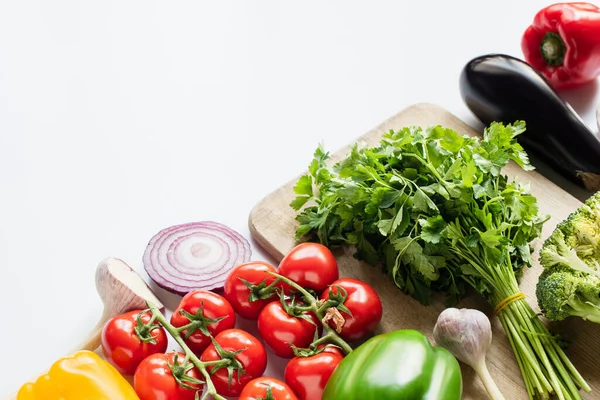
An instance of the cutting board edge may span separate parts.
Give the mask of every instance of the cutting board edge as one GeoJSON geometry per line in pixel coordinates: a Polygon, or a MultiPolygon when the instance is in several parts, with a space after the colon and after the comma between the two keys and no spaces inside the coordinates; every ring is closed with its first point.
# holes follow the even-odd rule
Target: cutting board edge
{"type": "MultiPolygon", "coordinates": [[[[271,195],[275,194],[275,191],[269,194],[259,201],[252,209],[249,215],[248,220],[248,226],[250,233],[252,239],[263,249],[278,262],[283,258],[283,253],[275,248],[271,243],[259,230],[256,225],[256,221],[260,220],[256,216],[257,210],[261,208],[263,203],[270,199],[271,195]]],[[[285,187],[290,183],[288,182],[282,187],[285,187]]]]}

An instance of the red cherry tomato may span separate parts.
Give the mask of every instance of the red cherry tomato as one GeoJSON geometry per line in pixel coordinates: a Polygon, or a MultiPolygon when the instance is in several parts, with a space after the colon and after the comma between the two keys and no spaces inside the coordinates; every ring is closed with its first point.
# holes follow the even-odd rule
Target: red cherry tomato
{"type": "Polygon", "coordinates": [[[295,357],[287,364],[284,374],[285,381],[298,396],[300,400],[321,400],[324,389],[330,377],[338,365],[344,357],[340,349],[333,346],[326,346],[322,352],[312,356],[306,357],[295,357]]]}
{"type": "MultiPolygon", "coordinates": [[[[182,387],[177,382],[173,374],[172,369],[175,365],[175,352],[171,352],[166,354],[154,354],[144,359],[135,371],[134,380],[134,389],[141,400],[194,400],[197,392],[201,396],[203,388],[202,384],[186,382],[186,384],[196,389],[194,390],[182,387]]],[[[201,373],[194,367],[185,372],[186,375],[192,378],[200,380],[201,373]]],[[[177,352],[177,366],[181,366],[185,358],[185,353],[177,352]]]]}
{"type": "MultiPolygon", "coordinates": [[[[338,266],[334,256],[326,246],[316,243],[305,242],[292,249],[282,260],[279,265],[278,273],[292,280],[305,289],[311,289],[319,293],[326,289],[327,286],[339,278],[338,266]]],[[[289,287],[283,283],[286,293],[289,293],[289,287]]]]}
{"type": "MultiPolygon", "coordinates": [[[[170,323],[176,327],[188,325],[191,321],[183,312],[184,311],[195,316],[202,307],[202,315],[197,318],[192,318],[192,320],[197,322],[200,326],[205,325],[209,333],[213,336],[226,329],[234,328],[236,320],[235,313],[232,306],[224,297],[212,292],[201,290],[196,290],[185,295],[171,317],[170,323]],[[217,322],[209,323],[210,320],[215,320],[219,318],[224,318],[217,322]]],[[[198,329],[193,332],[185,341],[193,352],[199,354],[211,343],[210,337],[205,335],[198,329]]],[[[182,333],[182,337],[186,337],[189,331],[185,329],[182,333]]]]}
{"type": "Polygon", "coordinates": [[[138,315],[141,315],[141,320],[145,325],[151,320],[151,312],[146,312],[142,313],[142,310],[135,310],[111,318],[104,326],[101,336],[102,348],[104,356],[110,363],[114,365],[119,372],[125,375],[133,375],[137,367],[146,357],[155,353],[163,353],[167,350],[168,338],[163,327],[157,326],[148,333],[154,339],[155,343],[141,341],[136,332],[138,315]]]}
{"type": "MultiPolygon", "coordinates": [[[[356,279],[346,278],[342,278],[332,283],[331,287],[334,294],[338,294],[338,289],[336,285],[347,291],[347,298],[344,304],[350,311],[352,315],[342,312],[341,313],[345,320],[340,336],[347,340],[357,340],[364,337],[375,329],[381,320],[382,316],[382,304],[380,299],[376,292],[371,286],[366,283],[356,279]]],[[[329,299],[329,288],[321,294],[321,299],[329,299]]]]}
{"type": "Polygon", "coordinates": [[[298,399],[290,387],[283,382],[277,379],[269,377],[260,377],[249,382],[244,388],[238,400],[263,400],[267,399],[278,400],[298,400],[298,399]],[[267,392],[270,386],[271,397],[268,397],[267,392]]]}
{"type": "Polygon", "coordinates": [[[261,299],[254,301],[249,301],[250,289],[241,281],[244,280],[255,285],[259,284],[265,279],[267,285],[271,284],[276,278],[266,272],[274,272],[277,270],[271,265],[265,262],[257,261],[239,265],[239,266],[232,270],[226,279],[224,286],[224,296],[232,305],[236,313],[245,318],[252,319],[256,319],[264,306],[277,298],[276,296],[268,299],[261,299]]]}
{"type": "MultiPolygon", "coordinates": [[[[229,329],[219,333],[214,339],[225,351],[234,352],[241,351],[234,357],[240,364],[244,372],[240,373],[236,370],[233,371],[231,385],[228,384],[229,380],[228,370],[225,368],[220,368],[214,371],[215,367],[208,367],[215,388],[219,394],[229,397],[237,397],[248,382],[255,378],[262,376],[266,368],[267,360],[266,350],[259,340],[252,335],[239,329],[229,329]]],[[[202,354],[200,358],[202,362],[214,361],[222,359],[219,355],[214,345],[212,343],[202,354]]]]}
{"type": "Polygon", "coordinates": [[[261,312],[258,317],[257,327],[260,334],[266,345],[275,355],[285,358],[291,358],[295,356],[291,344],[300,348],[306,348],[312,343],[317,329],[319,334],[321,333],[321,326],[316,316],[312,313],[303,312],[303,314],[308,317],[310,321],[303,318],[289,315],[279,300],[268,304],[261,312]]]}

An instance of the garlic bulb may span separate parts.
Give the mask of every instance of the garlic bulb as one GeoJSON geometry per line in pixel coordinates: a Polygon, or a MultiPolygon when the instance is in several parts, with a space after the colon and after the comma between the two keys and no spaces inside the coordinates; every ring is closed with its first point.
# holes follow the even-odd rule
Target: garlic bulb
{"type": "Polygon", "coordinates": [[[436,343],[450,351],[460,361],[471,366],[480,377],[491,399],[496,400],[504,400],[503,396],[488,371],[485,362],[485,357],[492,341],[492,334],[490,321],[485,314],[480,311],[472,309],[464,309],[448,308],[439,315],[433,332],[436,343]]]}

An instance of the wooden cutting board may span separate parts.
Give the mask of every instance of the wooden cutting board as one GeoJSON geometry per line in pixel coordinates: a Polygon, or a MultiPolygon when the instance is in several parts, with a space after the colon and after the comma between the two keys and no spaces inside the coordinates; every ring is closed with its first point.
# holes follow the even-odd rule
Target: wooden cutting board
{"type": "MultiPolygon", "coordinates": [[[[400,329],[418,329],[432,340],[432,330],[438,315],[445,308],[441,302],[425,307],[396,288],[392,281],[377,268],[361,262],[352,257],[353,250],[348,248],[335,250],[341,276],[361,279],[376,288],[383,302],[384,314],[378,333],[400,329]]],[[[270,254],[278,260],[298,243],[293,240],[296,227],[295,213],[288,205],[294,197],[293,188],[297,177],[270,194],[255,206],[249,215],[249,228],[254,239],[270,254]]],[[[493,315],[492,308],[478,294],[471,294],[457,306],[480,309],[490,317],[493,327],[493,343],[487,358],[489,370],[507,399],[528,399],[518,365],[500,322],[493,315]]],[[[573,342],[567,351],[569,357],[592,387],[592,393],[583,395],[587,399],[600,399],[600,324],[590,323],[577,318],[554,324],[554,329],[573,342]]],[[[367,145],[377,145],[383,132],[409,125],[429,126],[438,124],[468,135],[478,135],[475,130],[439,106],[423,103],[408,107],[369,132],[357,139],[367,145]]],[[[510,177],[531,183],[531,191],[538,199],[541,212],[553,216],[544,226],[542,238],[547,237],[561,220],[581,205],[579,201],[536,172],[525,172],[515,165],[511,164],[504,170],[510,177]]],[[[535,285],[542,269],[538,263],[537,258],[542,240],[534,242],[534,267],[526,272],[520,289],[527,295],[527,301],[538,311],[535,293],[535,285]]],[[[485,389],[470,367],[461,364],[464,383],[464,399],[480,400],[487,398],[485,389]]],[[[337,161],[349,153],[350,145],[332,154],[332,160],[337,161]]],[[[307,158],[306,165],[311,161],[307,158]]]]}

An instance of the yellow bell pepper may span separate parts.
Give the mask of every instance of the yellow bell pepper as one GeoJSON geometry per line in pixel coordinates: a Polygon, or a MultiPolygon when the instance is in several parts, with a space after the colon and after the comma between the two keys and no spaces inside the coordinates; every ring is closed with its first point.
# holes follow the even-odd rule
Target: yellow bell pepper
{"type": "Polygon", "coordinates": [[[79,351],[72,356],[60,359],[53,364],[48,373],[39,377],[35,383],[28,383],[22,386],[17,395],[17,400],[139,400],[133,388],[118,372],[115,368],[95,353],[88,351],[79,351]]]}

